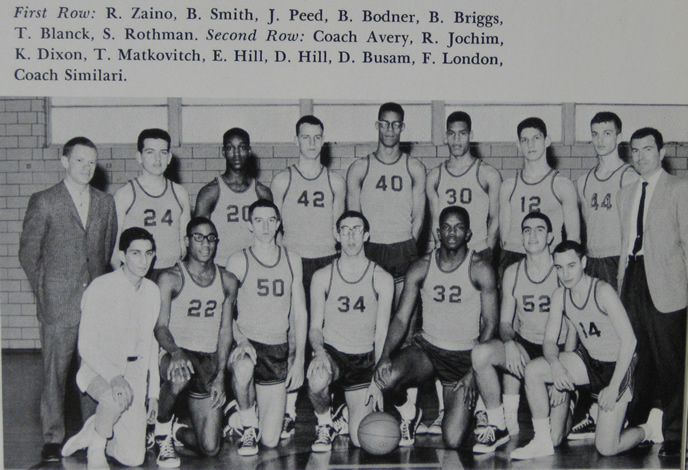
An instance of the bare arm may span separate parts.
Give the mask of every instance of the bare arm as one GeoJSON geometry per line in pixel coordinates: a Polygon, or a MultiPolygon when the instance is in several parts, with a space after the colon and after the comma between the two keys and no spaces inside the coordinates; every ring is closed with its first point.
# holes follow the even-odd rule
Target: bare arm
{"type": "Polygon", "coordinates": [[[336,222],[337,220],[345,210],[347,193],[346,182],[342,176],[334,172],[330,172],[331,183],[334,195],[333,208],[333,230],[336,230],[336,222]]]}
{"type": "Polygon", "coordinates": [[[439,226],[439,212],[440,203],[439,196],[437,191],[439,180],[440,169],[441,165],[430,171],[427,177],[426,194],[429,205],[431,217],[431,227],[430,229],[435,245],[438,245],[437,230],[439,226]]]}
{"type": "Polygon", "coordinates": [[[563,297],[565,294],[564,288],[561,287],[556,289],[551,298],[552,299],[551,306],[546,325],[543,346],[543,354],[550,366],[554,386],[558,391],[573,390],[574,386],[574,379],[569,375],[567,370],[561,362],[559,358],[559,349],[557,343],[563,317],[563,297]]]}
{"type": "Polygon", "coordinates": [[[290,315],[294,315],[294,340],[295,344],[294,351],[294,359],[289,369],[287,379],[287,388],[289,392],[298,388],[302,385],[304,376],[305,349],[307,337],[308,321],[303,283],[302,262],[301,257],[294,252],[290,253],[292,264],[293,275],[292,288],[292,302],[290,315]]]}
{"type": "Polygon", "coordinates": [[[512,294],[518,264],[514,264],[506,268],[504,273],[502,285],[502,300],[500,316],[500,339],[505,343],[514,339],[516,334],[513,326],[513,322],[516,309],[516,300],[512,294]]]}
{"type": "Polygon", "coordinates": [[[425,211],[425,205],[426,171],[425,167],[419,160],[409,157],[409,169],[413,182],[412,193],[413,197],[412,218],[412,235],[415,242],[419,239],[422,228],[425,211]]]}
{"type": "Polygon", "coordinates": [[[182,259],[186,253],[186,246],[185,242],[186,230],[187,225],[191,218],[191,214],[190,199],[187,191],[182,186],[175,183],[172,183],[175,187],[176,192],[179,197],[180,203],[182,207],[182,212],[180,218],[179,231],[179,239],[182,250],[182,259]]]}
{"type": "Polygon", "coordinates": [[[268,200],[273,201],[273,195],[271,191],[268,187],[261,183],[257,181],[256,182],[256,190],[259,197],[259,198],[268,200]]]}
{"type": "Polygon", "coordinates": [[[225,368],[224,366],[227,362],[232,342],[233,312],[237,294],[238,282],[235,276],[221,267],[219,273],[222,277],[222,282],[225,299],[222,306],[222,314],[218,340],[217,351],[218,364],[216,377],[212,381],[210,388],[213,408],[221,407],[224,403],[226,398],[224,389],[225,381],[225,368]]]}
{"type": "Polygon", "coordinates": [[[498,319],[498,310],[497,285],[494,270],[486,261],[479,260],[476,255],[471,266],[471,278],[476,286],[480,289],[481,307],[481,332],[479,341],[482,343],[492,339],[497,331],[498,319]]]}
{"type": "Polygon", "coordinates": [[[481,183],[487,187],[489,202],[488,214],[487,241],[488,247],[494,250],[496,248],[499,235],[500,219],[499,221],[500,201],[500,189],[502,181],[501,175],[498,170],[488,165],[481,165],[481,183]]]}
{"type": "Polygon", "coordinates": [[[391,312],[394,295],[394,282],[391,275],[377,265],[373,274],[376,288],[378,292],[378,303],[375,334],[375,360],[378,361],[382,355],[383,350],[390,322],[391,312]]]}
{"type": "Polygon", "coordinates": [[[568,178],[557,176],[554,187],[558,196],[562,202],[562,208],[563,212],[564,224],[568,240],[580,241],[580,218],[578,204],[578,198],[576,190],[572,182],[568,178]]]}
{"type": "Polygon", "coordinates": [[[274,199],[273,200],[281,213],[285,195],[289,182],[289,168],[280,172],[273,177],[271,184],[271,192],[274,199]]]}
{"type": "Polygon", "coordinates": [[[204,186],[199,192],[197,196],[196,201],[194,216],[200,216],[209,218],[215,208],[219,195],[219,186],[217,180],[214,179],[204,186]]]}
{"type": "Polygon", "coordinates": [[[511,219],[511,207],[509,203],[509,198],[515,183],[515,178],[508,178],[500,185],[499,196],[499,231],[501,243],[503,247],[508,235],[508,231],[510,227],[511,219]]]}
{"type": "Polygon", "coordinates": [[[363,180],[367,166],[367,161],[364,159],[360,159],[351,164],[347,172],[346,182],[347,190],[347,208],[350,210],[361,211],[360,198],[363,180]]]}
{"type": "MultiPolygon", "coordinates": [[[[116,240],[118,240],[123,230],[123,225],[127,209],[130,207],[133,201],[133,193],[130,185],[128,182],[118,189],[114,194],[114,198],[117,222],[117,227],[116,240]]],[[[113,269],[114,270],[118,269],[121,263],[116,250],[112,255],[110,263],[113,269]]]]}

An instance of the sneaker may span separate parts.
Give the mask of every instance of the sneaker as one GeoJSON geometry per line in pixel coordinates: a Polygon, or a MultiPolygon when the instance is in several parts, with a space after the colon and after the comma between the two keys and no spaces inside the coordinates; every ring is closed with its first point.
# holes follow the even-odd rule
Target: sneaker
{"type": "Polygon", "coordinates": [[[312,452],[329,452],[332,447],[332,443],[337,436],[337,433],[333,426],[327,425],[320,425],[316,427],[316,439],[312,446],[312,452]]]}
{"type": "Polygon", "coordinates": [[[473,446],[473,452],[481,454],[491,453],[495,451],[497,447],[501,446],[509,441],[509,433],[507,429],[500,429],[493,425],[489,425],[483,428],[482,427],[482,432],[476,436],[477,443],[473,446]]]}
{"type": "Polygon", "coordinates": [[[596,429],[596,425],[589,413],[586,413],[585,417],[580,421],[572,427],[571,431],[566,438],[569,440],[580,440],[585,439],[594,438],[596,429]]]}
{"type": "Polygon", "coordinates": [[[172,434],[173,442],[176,448],[182,448],[184,447],[184,443],[177,438],[177,433],[180,429],[187,428],[189,427],[187,425],[180,422],[175,418],[172,425],[172,434]]]}
{"type": "Polygon", "coordinates": [[[481,434],[485,428],[487,428],[489,424],[488,420],[488,416],[485,410],[480,410],[475,413],[475,421],[474,434],[477,436],[481,434]]]}
{"type": "Polygon", "coordinates": [[[93,436],[95,423],[95,414],[87,419],[82,428],[79,432],[68,440],[61,449],[61,453],[64,458],[70,456],[79,450],[87,448],[91,442],[93,436]]]}
{"type": "Polygon", "coordinates": [[[515,449],[511,454],[511,459],[522,460],[532,459],[539,457],[554,455],[554,449],[551,440],[545,439],[537,440],[539,439],[533,439],[526,446],[515,449]]]}
{"type": "Polygon", "coordinates": [[[252,456],[258,454],[258,448],[259,432],[257,428],[253,427],[245,427],[243,431],[242,437],[239,446],[238,451],[239,455],[244,456],[252,456]]]}
{"type": "Polygon", "coordinates": [[[428,428],[428,429],[427,433],[431,435],[441,435],[442,433],[442,424],[444,416],[444,410],[440,410],[438,416],[435,420],[428,428]]]}
{"type": "Polygon", "coordinates": [[[163,438],[158,437],[159,452],[157,459],[157,465],[162,468],[176,468],[180,467],[180,459],[174,446],[174,439],[171,435],[167,435],[162,437],[163,438]]]}
{"type": "Polygon", "coordinates": [[[417,429],[421,421],[422,417],[422,409],[416,407],[416,413],[414,417],[410,420],[406,420],[402,419],[400,425],[401,435],[401,439],[399,443],[399,447],[405,447],[412,446],[415,442],[415,438],[417,429]]]}
{"type": "Polygon", "coordinates": [[[282,430],[280,435],[280,439],[288,439],[294,435],[295,431],[295,417],[293,417],[289,414],[285,414],[283,424],[282,430]]]}
{"type": "Polygon", "coordinates": [[[418,426],[416,432],[417,435],[424,435],[428,434],[429,430],[429,428],[425,423],[421,422],[418,426]]]}
{"type": "Polygon", "coordinates": [[[348,435],[349,433],[348,424],[349,412],[348,408],[346,404],[341,404],[334,413],[331,413],[332,417],[333,426],[338,435],[348,435]]]}
{"type": "Polygon", "coordinates": [[[243,427],[241,424],[240,416],[237,401],[233,400],[225,406],[223,412],[226,418],[226,424],[222,431],[223,438],[229,439],[235,437],[240,439],[243,434],[243,427]]]}
{"type": "Polygon", "coordinates": [[[156,443],[155,433],[154,430],[154,426],[150,424],[147,428],[146,437],[146,449],[153,449],[156,443]]]}

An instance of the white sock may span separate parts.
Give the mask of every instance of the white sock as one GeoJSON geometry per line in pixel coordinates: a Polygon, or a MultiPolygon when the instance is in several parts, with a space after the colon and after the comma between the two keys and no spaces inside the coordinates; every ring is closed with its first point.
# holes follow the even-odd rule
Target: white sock
{"type": "Polygon", "coordinates": [[[502,394],[503,405],[504,411],[507,419],[511,419],[514,421],[518,421],[518,410],[520,402],[520,395],[517,394],[513,395],[502,394]]]}
{"type": "MultiPolygon", "coordinates": [[[[399,412],[403,420],[408,421],[412,420],[415,417],[416,411],[415,399],[414,401],[407,400],[403,405],[399,406],[395,406],[399,412]]],[[[417,388],[416,391],[417,393],[417,388]]]]}
{"type": "Polygon", "coordinates": [[[246,410],[239,409],[240,419],[241,417],[241,423],[243,427],[251,427],[258,428],[258,419],[256,411],[256,406],[255,404],[246,410]]]}
{"type": "Polygon", "coordinates": [[[325,412],[321,414],[322,413],[315,412],[315,414],[319,426],[328,425],[334,427],[330,410],[329,411],[329,407],[325,412]]]}
{"type": "Polygon", "coordinates": [[[418,389],[417,387],[413,387],[408,389],[407,390],[407,403],[410,402],[414,404],[415,405],[417,401],[418,389]]]}
{"type": "Polygon", "coordinates": [[[294,391],[296,392],[289,393],[287,394],[286,407],[286,414],[290,415],[291,417],[295,419],[296,417],[296,404],[298,392],[294,391]]]}
{"type": "Polygon", "coordinates": [[[88,450],[92,452],[104,453],[106,445],[107,439],[99,434],[99,433],[94,431],[92,435],[91,441],[88,446],[88,450]]]}
{"type": "Polygon", "coordinates": [[[156,436],[167,436],[171,434],[172,430],[172,423],[175,417],[166,422],[161,422],[156,420],[155,426],[155,430],[154,432],[156,436]]]}
{"type": "Polygon", "coordinates": [[[506,428],[506,423],[504,411],[504,408],[500,406],[499,408],[491,409],[487,410],[488,419],[488,423],[497,427],[498,429],[503,430],[506,428]]]}
{"type": "Polygon", "coordinates": [[[478,396],[478,400],[477,400],[475,409],[474,413],[476,414],[480,411],[486,411],[486,407],[481,396],[478,396]]]}
{"type": "Polygon", "coordinates": [[[532,419],[533,427],[535,434],[534,439],[542,440],[544,439],[551,440],[550,427],[550,422],[549,417],[539,419],[532,419]]]}
{"type": "Polygon", "coordinates": [[[435,380],[435,386],[438,399],[438,410],[442,411],[444,409],[443,386],[439,380],[435,380]]]}
{"type": "Polygon", "coordinates": [[[589,412],[589,414],[595,423],[597,421],[599,406],[597,402],[594,402],[591,406],[589,412]]]}
{"type": "Polygon", "coordinates": [[[652,428],[648,423],[644,423],[637,426],[642,429],[645,433],[644,440],[651,441],[652,441],[653,437],[652,428]]]}

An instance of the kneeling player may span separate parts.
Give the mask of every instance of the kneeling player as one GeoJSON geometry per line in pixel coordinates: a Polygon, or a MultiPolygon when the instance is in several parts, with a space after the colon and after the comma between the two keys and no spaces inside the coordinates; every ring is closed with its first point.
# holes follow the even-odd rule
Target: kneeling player
{"type": "MultiPolygon", "coordinates": [[[[440,213],[438,235],[440,247],[414,263],[408,271],[399,309],[391,323],[381,358],[375,374],[375,381],[381,389],[392,392],[396,403],[404,403],[406,388],[438,375],[444,389],[445,413],[442,425],[443,440],[447,447],[456,448],[462,441],[470,420],[477,393],[471,365],[471,350],[477,343],[493,338],[497,322],[497,298],[495,277],[491,266],[466,246],[471,236],[468,213],[463,207],[449,206],[440,213]],[[422,330],[414,339],[410,346],[402,350],[391,360],[390,355],[403,339],[419,293],[421,297],[423,309],[422,330]]],[[[415,441],[415,432],[422,414],[411,401],[397,407],[401,416],[402,445],[411,446],[415,441]]]]}
{"type": "Polygon", "coordinates": [[[241,280],[237,300],[237,318],[234,330],[235,346],[229,358],[228,366],[232,372],[232,385],[237,401],[243,432],[238,454],[248,456],[258,454],[258,440],[266,447],[275,447],[279,442],[284,417],[287,391],[297,390],[303,384],[305,343],[307,334],[307,318],[302,280],[302,261],[299,255],[276,244],[275,237],[280,225],[279,211],[272,201],[260,199],[249,206],[249,225],[253,238],[252,245],[230,256],[226,268],[241,280]],[[288,334],[291,314],[293,316],[294,334],[288,334]],[[294,341],[293,347],[294,355],[289,355],[289,341],[294,341]]]}
{"type": "Polygon", "coordinates": [[[515,459],[527,459],[554,454],[553,445],[550,437],[549,404],[547,393],[547,384],[553,384],[559,391],[572,390],[576,386],[589,384],[592,392],[598,394],[599,411],[594,445],[602,455],[611,456],[632,448],[647,438],[652,439],[652,432],[647,425],[623,429],[627,407],[632,395],[632,385],[636,340],[626,312],[614,289],[605,282],[584,274],[586,259],[580,243],[565,240],[554,249],[555,266],[559,279],[563,285],[554,292],[551,309],[545,331],[544,356],[528,364],[525,373],[527,398],[532,412],[535,436],[529,444],[512,452],[511,457],[515,459]],[[582,343],[575,352],[560,352],[555,343],[563,316],[574,325],[582,343]]]}
{"type": "Polygon", "coordinates": [[[311,323],[309,337],[314,353],[307,375],[309,386],[309,393],[318,423],[316,440],[312,447],[313,452],[325,452],[331,450],[331,444],[336,435],[330,411],[330,385],[337,381],[345,388],[345,397],[349,411],[349,432],[353,445],[359,448],[358,427],[361,420],[375,408],[382,409],[382,393],[372,381],[376,360],[380,358],[388,326],[394,290],[393,277],[379,266],[367,258],[363,248],[369,237],[369,225],[367,220],[360,212],[348,211],[337,219],[335,238],[341,245],[341,256],[330,265],[317,271],[314,276],[311,287],[311,323]]]}
{"type": "Polygon", "coordinates": [[[214,456],[220,451],[221,437],[222,406],[225,400],[224,373],[232,337],[232,310],[236,297],[238,283],[236,277],[214,263],[218,238],[214,224],[208,218],[196,217],[187,224],[185,241],[187,248],[186,258],[160,274],[157,282],[161,292],[161,307],[155,333],[163,352],[160,362],[161,389],[158,417],[155,434],[160,447],[157,463],[160,467],[171,468],[179,467],[180,461],[174,446],[175,440],[203,455],[214,456]],[[190,411],[193,429],[176,429],[173,425],[173,409],[179,395],[184,390],[188,391],[190,411]]]}
{"type": "MultiPolygon", "coordinates": [[[[479,390],[487,409],[488,425],[475,428],[477,442],[473,449],[477,453],[489,453],[509,441],[509,434],[519,433],[518,414],[521,384],[525,367],[528,362],[543,355],[542,348],[546,322],[551,302],[551,295],[559,285],[550,248],[553,239],[552,226],[548,217],[540,212],[531,212],[524,217],[521,225],[522,243],[526,253],[526,258],[511,265],[506,269],[502,283],[503,289],[500,320],[500,338],[476,345],[472,353],[473,367],[479,390]],[[503,397],[500,397],[499,371],[508,372],[503,375],[503,397]]],[[[553,422],[566,421],[567,407],[558,407],[552,418],[553,422]]],[[[559,337],[559,345],[566,339],[567,328],[563,328],[559,337]]],[[[571,351],[575,346],[575,335],[569,335],[571,351]]],[[[555,443],[561,442],[562,435],[552,437],[555,443]]],[[[560,393],[556,398],[560,401],[564,398],[560,393]]]]}

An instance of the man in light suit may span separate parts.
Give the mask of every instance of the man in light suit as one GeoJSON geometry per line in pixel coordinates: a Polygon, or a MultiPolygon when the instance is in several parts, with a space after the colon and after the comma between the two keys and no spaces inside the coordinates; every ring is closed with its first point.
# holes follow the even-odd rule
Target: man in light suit
{"type": "Polygon", "coordinates": [[[68,370],[75,350],[80,317],[80,305],[82,294],[91,281],[107,271],[116,239],[117,225],[113,197],[89,186],[96,167],[97,150],[93,142],[84,137],[75,137],[64,145],[61,162],[66,171],[63,181],[48,189],[32,195],[26,212],[20,241],[19,258],[36,297],[42,348],[44,387],[41,397],[41,418],[44,443],[41,456],[44,462],[59,461],[61,444],[65,436],[64,411],[64,396],[68,370]]]}
{"type": "Polygon", "coordinates": [[[637,352],[639,359],[636,371],[635,391],[628,415],[629,425],[642,424],[647,420],[655,390],[659,390],[664,416],[663,425],[664,443],[659,453],[659,457],[678,457],[680,453],[686,326],[686,307],[688,303],[688,212],[685,207],[688,202],[688,180],[671,175],[662,169],[661,162],[665,155],[662,133],[652,128],[641,128],[632,135],[630,142],[633,166],[642,177],[637,183],[623,187],[616,196],[621,223],[621,249],[618,276],[621,297],[638,340],[637,352]]]}

